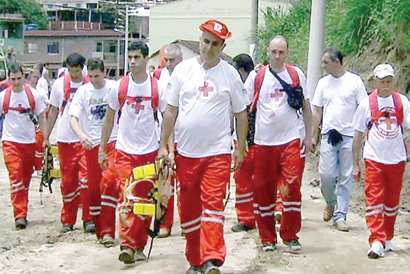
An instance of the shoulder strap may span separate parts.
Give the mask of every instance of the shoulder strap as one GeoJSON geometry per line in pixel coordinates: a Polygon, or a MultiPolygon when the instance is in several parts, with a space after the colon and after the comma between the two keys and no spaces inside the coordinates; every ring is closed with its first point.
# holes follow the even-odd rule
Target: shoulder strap
{"type": "Polygon", "coordinates": [[[259,70],[257,73],[254,84],[254,92],[253,101],[250,107],[250,111],[251,113],[255,111],[256,105],[259,98],[260,92],[263,82],[267,67],[267,65],[259,69],[259,70]]]}
{"type": "Polygon", "coordinates": [[[3,103],[3,110],[4,114],[7,114],[9,110],[9,106],[11,97],[12,89],[13,91],[13,86],[10,86],[6,89],[3,103]]]}
{"type": "MultiPolygon", "coordinates": [[[[11,98],[12,90],[13,92],[13,87],[11,86],[6,89],[3,104],[3,110],[4,114],[7,114],[9,110],[9,107],[11,98]]],[[[33,94],[29,86],[30,85],[24,85],[23,88],[27,96],[29,102],[30,108],[34,113],[35,107],[35,99],[33,94]]]]}
{"type": "Polygon", "coordinates": [[[371,118],[371,123],[375,123],[378,119],[379,117],[378,113],[379,113],[378,101],[377,96],[378,98],[378,91],[376,88],[369,96],[369,103],[371,114],[372,120],[371,118]]]}
{"type": "Polygon", "coordinates": [[[161,73],[163,68],[158,68],[160,69],[156,69],[153,74],[153,77],[159,80],[161,75],[161,73]]]}
{"type": "Polygon", "coordinates": [[[118,97],[119,102],[120,106],[119,111],[120,113],[125,101],[128,91],[128,89],[130,78],[130,76],[129,75],[125,75],[120,81],[118,97]]]}
{"type": "Polygon", "coordinates": [[[291,77],[292,81],[292,87],[295,88],[299,86],[300,86],[300,81],[299,76],[294,66],[289,64],[285,64],[285,66],[287,70],[291,77]]]}
{"type": "Polygon", "coordinates": [[[71,76],[69,75],[65,75],[64,78],[64,101],[67,103],[69,99],[71,91],[71,76]]]}
{"type": "Polygon", "coordinates": [[[401,126],[403,121],[403,115],[404,117],[403,110],[403,106],[402,101],[400,97],[400,93],[398,91],[394,91],[393,93],[392,91],[392,95],[395,108],[398,125],[401,126]]]}
{"type": "Polygon", "coordinates": [[[24,85],[24,89],[28,98],[31,111],[34,113],[35,107],[35,99],[33,94],[31,90],[29,85],[24,85]]]}

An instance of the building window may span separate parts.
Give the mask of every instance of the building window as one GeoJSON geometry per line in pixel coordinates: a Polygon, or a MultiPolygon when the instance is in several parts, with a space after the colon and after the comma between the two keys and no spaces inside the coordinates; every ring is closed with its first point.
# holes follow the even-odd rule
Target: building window
{"type": "Polygon", "coordinates": [[[116,51],[116,41],[112,40],[110,40],[105,42],[105,46],[103,47],[105,47],[104,52],[115,53],[116,51]]]}
{"type": "Polygon", "coordinates": [[[96,42],[96,52],[102,52],[103,50],[103,43],[101,42],[96,42]]]}
{"type": "Polygon", "coordinates": [[[31,42],[25,42],[25,45],[26,53],[30,54],[37,53],[38,46],[37,43],[31,42]]]}
{"type": "Polygon", "coordinates": [[[81,8],[81,3],[77,3],[76,6],[76,8],[81,8]]]}
{"type": "Polygon", "coordinates": [[[68,7],[68,4],[63,4],[63,7],[68,7]]]}
{"type": "Polygon", "coordinates": [[[87,3],[87,9],[97,9],[97,3],[87,3]]]}
{"type": "Polygon", "coordinates": [[[58,54],[59,52],[59,42],[49,42],[47,45],[47,53],[50,54],[58,54]]]}

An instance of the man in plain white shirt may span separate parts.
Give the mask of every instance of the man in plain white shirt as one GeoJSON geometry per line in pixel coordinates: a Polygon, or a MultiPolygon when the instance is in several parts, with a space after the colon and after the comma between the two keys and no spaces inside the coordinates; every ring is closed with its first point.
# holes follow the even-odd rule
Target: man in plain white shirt
{"type": "Polygon", "coordinates": [[[322,122],[320,155],[319,170],[321,181],[321,187],[322,193],[326,202],[326,207],[323,214],[324,221],[329,221],[333,218],[336,229],[340,231],[349,231],[349,227],[346,222],[346,218],[348,211],[352,186],[353,157],[352,153],[354,129],[351,124],[357,107],[361,100],[367,96],[366,90],[363,81],[361,77],[346,70],[343,66],[343,56],[339,49],[335,48],[329,48],[324,51],[322,58],[322,66],[329,74],[321,78],[318,82],[312,104],[314,105],[313,120],[313,144],[317,143],[317,134],[321,120],[322,122]]]}

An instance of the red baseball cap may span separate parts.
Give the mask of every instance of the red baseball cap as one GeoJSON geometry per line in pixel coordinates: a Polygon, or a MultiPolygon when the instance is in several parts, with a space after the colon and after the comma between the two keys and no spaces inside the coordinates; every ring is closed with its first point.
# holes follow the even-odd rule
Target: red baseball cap
{"type": "Polygon", "coordinates": [[[209,32],[219,38],[223,40],[225,40],[231,37],[232,35],[231,31],[230,33],[226,25],[220,21],[212,19],[213,20],[209,20],[204,23],[200,25],[200,30],[209,32]]]}

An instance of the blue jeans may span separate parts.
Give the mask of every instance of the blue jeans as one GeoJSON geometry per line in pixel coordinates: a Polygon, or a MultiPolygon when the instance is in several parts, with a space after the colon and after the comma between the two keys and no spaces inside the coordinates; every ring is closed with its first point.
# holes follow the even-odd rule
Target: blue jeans
{"type": "Polygon", "coordinates": [[[352,188],[353,156],[353,137],[345,136],[343,134],[343,140],[340,144],[333,146],[328,143],[329,134],[322,135],[319,168],[319,172],[321,179],[321,191],[328,206],[336,206],[333,217],[335,222],[342,220],[346,220],[346,216],[348,212],[352,188]]]}

